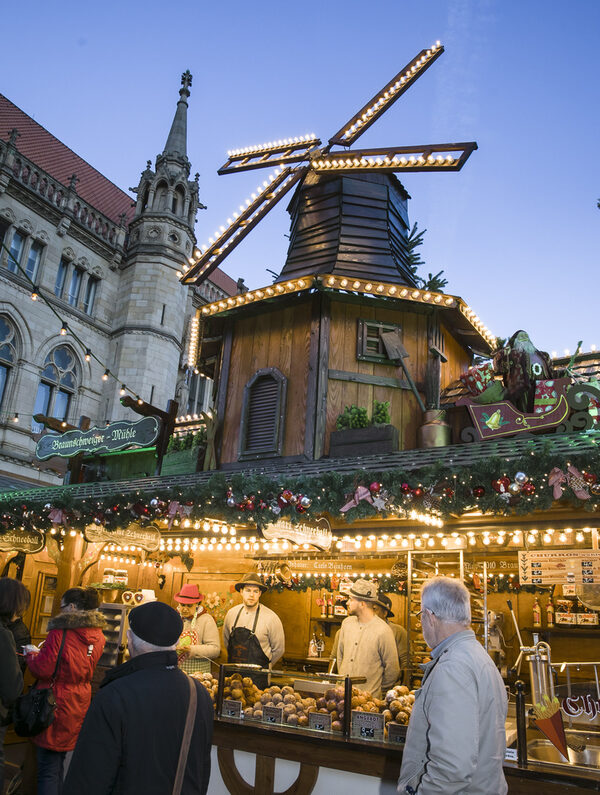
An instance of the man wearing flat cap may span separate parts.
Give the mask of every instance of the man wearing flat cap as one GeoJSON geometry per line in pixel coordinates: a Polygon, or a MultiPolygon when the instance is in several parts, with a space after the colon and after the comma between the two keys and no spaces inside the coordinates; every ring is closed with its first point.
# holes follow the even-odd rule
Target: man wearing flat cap
{"type": "Polygon", "coordinates": [[[384,620],[375,615],[374,605],[378,600],[378,593],[376,584],[360,578],[351,587],[348,593],[347,611],[349,615],[341,624],[338,643],[338,672],[344,675],[366,677],[366,683],[357,685],[360,689],[371,692],[373,696],[378,697],[398,680],[400,670],[393,632],[384,620]]]}
{"type": "Polygon", "coordinates": [[[202,604],[203,597],[196,584],[188,583],[183,585],[181,589],[173,598],[177,604],[176,608],[183,621],[183,631],[178,642],[177,648],[179,667],[187,673],[202,672],[210,672],[210,660],[217,658],[220,653],[220,642],[217,626],[214,619],[204,608],[202,604]]]}
{"type": "Polygon", "coordinates": [[[213,705],[204,686],[181,671],[177,665],[176,645],[183,629],[182,619],[174,609],[162,602],[149,602],[130,610],[127,638],[130,655],[129,661],[108,672],[85,718],[62,791],[62,795],[109,795],[113,793],[131,795],[172,792],[178,766],[190,700],[190,682],[195,687],[197,702],[181,791],[182,795],[205,795],[209,783],[213,720],[213,705]]]}
{"type": "Polygon", "coordinates": [[[248,573],[233,587],[242,595],[242,605],[233,606],[226,614],[223,627],[223,641],[228,651],[228,663],[248,663],[257,664],[264,668],[274,665],[283,655],[285,647],[284,629],[281,621],[275,612],[260,603],[260,596],[268,589],[256,573],[248,573]]]}
{"type": "Polygon", "coordinates": [[[392,610],[392,603],[390,597],[381,591],[378,592],[378,600],[374,604],[375,614],[380,618],[391,628],[394,635],[401,672],[406,670],[408,662],[408,646],[406,629],[397,623],[389,621],[395,615],[392,610]]]}

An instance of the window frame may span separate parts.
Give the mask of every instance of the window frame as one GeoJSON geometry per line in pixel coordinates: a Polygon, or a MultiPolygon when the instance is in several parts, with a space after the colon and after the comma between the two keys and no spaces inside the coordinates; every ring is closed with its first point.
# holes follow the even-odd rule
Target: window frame
{"type": "Polygon", "coordinates": [[[71,306],[77,308],[79,304],[83,279],[85,272],[85,270],[79,266],[75,265],[71,272],[70,282],[66,298],[67,303],[71,306]],[[72,295],[72,287],[73,281],[76,276],[78,276],[77,290],[76,295],[72,295]]]}
{"type": "Polygon", "coordinates": [[[98,293],[100,279],[96,276],[92,274],[88,274],[88,276],[85,287],[84,296],[82,303],[82,309],[85,314],[92,316],[98,293]],[[93,290],[91,298],[91,306],[90,303],[90,291],[93,286],[93,290]]]}
{"type": "Polygon", "coordinates": [[[371,319],[359,318],[357,322],[357,351],[356,358],[360,361],[364,361],[391,366],[396,366],[395,362],[389,359],[381,340],[381,332],[387,332],[397,330],[402,338],[402,326],[399,324],[371,319]],[[378,353],[374,353],[369,347],[369,342],[373,340],[373,333],[376,328],[379,339],[378,353]]]}

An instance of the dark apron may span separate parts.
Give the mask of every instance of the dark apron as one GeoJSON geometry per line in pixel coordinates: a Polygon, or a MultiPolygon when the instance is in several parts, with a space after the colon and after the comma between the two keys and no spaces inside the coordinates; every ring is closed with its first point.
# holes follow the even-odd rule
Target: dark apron
{"type": "MultiPolygon", "coordinates": [[[[263,668],[268,668],[270,661],[264,653],[255,633],[260,609],[260,604],[257,608],[252,630],[245,627],[237,627],[238,621],[244,609],[243,605],[236,617],[228,642],[228,663],[248,663],[258,665],[263,668]]],[[[267,685],[267,675],[261,674],[255,674],[248,672],[249,676],[257,686],[264,689],[267,685]]]]}

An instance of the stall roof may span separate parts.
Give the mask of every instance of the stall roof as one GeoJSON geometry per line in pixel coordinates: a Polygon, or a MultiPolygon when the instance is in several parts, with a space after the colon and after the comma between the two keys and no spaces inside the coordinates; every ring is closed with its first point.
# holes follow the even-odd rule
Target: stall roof
{"type": "Polygon", "coordinates": [[[270,461],[254,467],[250,465],[230,470],[212,470],[198,473],[147,478],[132,480],[76,484],[67,486],[40,488],[0,493],[0,507],[3,499],[49,499],[68,495],[73,498],[100,498],[117,493],[121,495],[133,494],[140,489],[162,489],[172,487],[184,488],[208,481],[215,474],[228,475],[234,472],[247,475],[266,474],[285,478],[317,476],[329,471],[341,473],[351,473],[360,470],[383,472],[397,469],[414,470],[438,463],[453,465],[457,467],[470,466],[494,456],[502,457],[508,461],[539,452],[575,455],[597,451],[600,444],[600,431],[589,430],[570,434],[513,437],[468,444],[451,445],[437,448],[417,449],[355,458],[323,459],[290,463],[270,461]]]}

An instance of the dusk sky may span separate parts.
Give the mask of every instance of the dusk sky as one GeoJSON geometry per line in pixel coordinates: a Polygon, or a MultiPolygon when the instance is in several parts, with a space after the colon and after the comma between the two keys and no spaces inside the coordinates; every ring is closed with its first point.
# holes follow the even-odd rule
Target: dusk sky
{"type": "MultiPolygon", "coordinates": [[[[272,1],[168,4],[151,0],[94,4],[66,1],[55,4],[35,0],[23,6],[11,4],[2,11],[5,34],[0,49],[1,92],[120,187],[135,186],[147,161],[162,151],[176,105],[181,73],[189,68],[194,76],[188,118],[188,157],[200,177],[200,198],[209,209],[199,212],[195,234],[202,245],[269,172],[252,172],[220,177],[215,173],[231,149],[315,132],[324,142],[396,73],[421,50],[440,40],[447,51],[354,145],[360,148],[476,140],[479,147],[460,173],[403,175],[402,181],[410,195],[409,219],[427,231],[422,249],[423,275],[443,270],[448,283],[445,291],[463,297],[495,335],[506,337],[521,327],[527,330],[538,348],[562,354],[582,339],[584,350],[600,343],[598,328],[599,169],[600,105],[600,0],[573,0],[569,5],[545,0],[380,0],[311,4],[272,1]]],[[[285,198],[221,266],[233,278],[243,277],[250,288],[268,285],[285,260],[289,224],[285,198]]]]}

